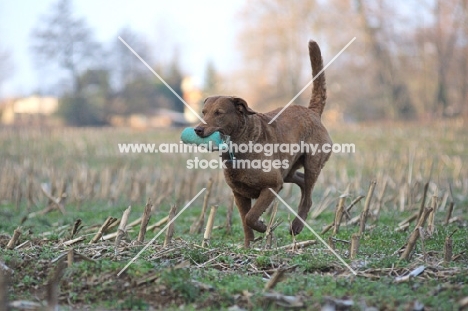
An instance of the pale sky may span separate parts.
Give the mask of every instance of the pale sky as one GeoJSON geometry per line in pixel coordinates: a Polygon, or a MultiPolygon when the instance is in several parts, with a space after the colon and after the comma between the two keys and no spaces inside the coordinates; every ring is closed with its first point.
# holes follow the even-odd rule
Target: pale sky
{"type": "MultiPolygon", "coordinates": [[[[239,24],[236,20],[245,0],[233,0],[227,1],[205,0],[201,1],[179,0],[166,1],[160,0],[136,0],[132,1],[118,0],[74,0],[73,5],[76,16],[85,18],[87,23],[94,31],[95,37],[99,42],[107,44],[117,38],[118,31],[125,26],[145,35],[149,41],[155,44],[163,38],[164,44],[161,48],[168,53],[176,46],[179,52],[183,71],[201,82],[207,61],[211,59],[222,73],[234,69],[238,55],[235,51],[237,47],[235,41],[239,24]]],[[[8,50],[12,56],[15,74],[6,83],[0,91],[0,97],[29,95],[35,90],[45,89],[44,84],[57,82],[44,71],[38,71],[34,63],[30,45],[30,32],[39,22],[41,16],[49,12],[52,5],[58,0],[16,0],[12,1],[2,0],[0,4],[0,48],[8,50]]],[[[153,47],[156,54],[160,51],[157,47],[153,47]]]]}

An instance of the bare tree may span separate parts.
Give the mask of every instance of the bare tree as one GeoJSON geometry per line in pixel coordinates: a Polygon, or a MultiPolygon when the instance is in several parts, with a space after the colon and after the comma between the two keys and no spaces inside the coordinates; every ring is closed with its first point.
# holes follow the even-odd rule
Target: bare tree
{"type": "Polygon", "coordinates": [[[464,26],[462,30],[462,34],[465,39],[463,45],[462,50],[462,54],[460,62],[460,67],[462,72],[461,77],[462,85],[460,89],[461,104],[462,104],[464,116],[468,118],[468,64],[467,60],[468,54],[468,40],[465,38],[468,38],[468,0],[463,0],[462,6],[463,14],[463,24],[464,26]]]}
{"type": "Polygon", "coordinates": [[[454,54],[455,46],[457,42],[457,30],[459,29],[462,19],[458,15],[463,13],[457,2],[453,1],[443,1],[437,0],[434,6],[435,28],[435,42],[437,53],[437,76],[438,80],[435,101],[436,111],[445,116],[450,105],[448,81],[448,76],[452,59],[454,54]]]}
{"type": "Polygon", "coordinates": [[[399,118],[414,118],[415,112],[407,86],[395,63],[395,54],[391,55],[389,42],[394,41],[385,36],[386,25],[390,22],[383,17],[388,13],[389,9],[382,0],[379,3],[379,14],[374,14],[374,19],[378,20],[374,26],[370,25],[368,13],[366,7],[366,2],[362,0],[356,0],[357,10],[360,17],[363,29],[368,41],[374,62],[374,66],[377,70],[377,80],[383,96],[382,101],[388,99],[391,116],[399,118]]]}
{"type": "Polygon", "coordinates": [[[96,60],[96,56],[99,55],[100,47],[98,43],[94,41],[91,29],[88,27],[83,19],[75,17],[72,8],[71,0],[60,0],[52,6],[50,14],[43,17],[31,34],[32,40],[32,50],[38,64],[55,65],[67,71],[72,82],[73,88],[73,93],[77,93],[80,87],[78,78],[81,72],[90,67],[96,60]]]}
{"type": "Polygon", "coordinates": [[[325,60],[355,36],[358,40],[327,69],[329,85],[329,109],[340,110],[356,119],[396,118],[405,119],[416,117],[446,115],[457,115],[464,108],[468,116],[468,45],[467,0],[409,0],[403,3],[386,0],[373,1],[367,0],[292,1],[282,0],[258,0],[246,4],[240,15],[242,27],[239,46],[243,57],[240,79],[250,101],[257,106],[261,104],[269,108],[287,103],[307,81],[310,69],[304,46],[308,39],[315,39],[321,44],[325,60]]]}
{"type": "Polygon", "coordinates": [[[123,27],[118,33],[115,40],[112,43],[108,52],[109,58],[108,67],[112,74],[112,78],[114,86],[117,90],[122,89],[125,85],[130,83],[139,77],[146,76],[144,77],[151,78],[151,73],[148,69],[118,38],[119,36],[140,55],[147,63],[151,65],[155,63],[150,50],[149,44],[144,36],[128,27],[123,27]]]}
{"type": "Polygon", "coordinates": [[[317,6],[315,0],[298,1],[278,0],[261,0],[253,2],[249,2],[241,13],[241,21],[244,26],[240,34],[239,45],[243,58],[243,73],[240,78],[244,82],[242,86],[246,90],[255,106],[264,109],[268,107],[284,105],[292,99],[307,81],[310,76],[310,68],[307,56],[307,43],[317,23],[318,11],[313,9],[317,6]]]}
{"type": "Polygon", "coordinates": [[[0,96],[1,94],[2,88],[4,84],[7,80],[11,78],[14,72],[14,67],[12,58],[10,52],[6,49],[2,49],[4,48],[0,47],[0,96]]]}

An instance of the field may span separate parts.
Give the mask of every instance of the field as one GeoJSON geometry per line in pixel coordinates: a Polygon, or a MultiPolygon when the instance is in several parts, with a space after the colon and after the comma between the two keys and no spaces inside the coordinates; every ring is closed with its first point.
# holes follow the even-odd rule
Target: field
{"type": "MultiPolygon", "coordinates": [[[[315,310],[327,305],[333,310],[417,310],[454,310],[468,306],[468,165],[468,134],[466,122],[457,120],[423,124],[396,124],[340,125],[328,127],[335,143],[355,143],[355,154],[333,154],[323,171],[313,193],[314,203],[307,223],[324,238],[358,275],[354,275],[307,227],[297,238],[288,234],[289,222],[294,218],[283,203],[278,202],[275,220],[279,224],[270,238],[260,237],[251,249],[244,249],[241,223],[221,170],[188,170],[185,162],[193,157],[216,159],[214,154],[119,153],[118,143],[177,143],[180,129],[139,131],[127,129],[33,129],[5,128],[0,131],[0,275],[6,282],[0,282],[0,309],[4,309],[7,301],[18,309],[36,309],[58,305],[64,309],[138,310],[161,309],[207,309],[256,310],[289,308],[315,310]],[[202,188],[207,188],[173,223],[173,237],[164,230],[171,206],[180,212],[202,188]],[[212,206],[218,206],[210,239],[204,241],[205,228],[212,206]],[[151,215],[143,242],[138,238],[145,205],[151,215]],[[369,209],[365,230],[359,237],[360,219],[367,200],[369,209]],[[116,219],[94,243],[90,242],[110,216],[116,219]],[[420,227],[415,224],[421,208],[427,207],[428,218],[420,227]],[[117,275],[160,231],[161,233],[121,275],[117,275]],[[409,239],[419,236],[407,259],[402,258],[409,239]],[[124,212],[130,205],[127,226],[118,227],[124,212]],[[367,191],[374,180],[375,188],[369,199],[367,191]],[[351,252],[351,240],[359,241],[358,247],[351,252]],[[364,196],[354,207],[349,205],[360,196],[364,196]],[[340,226],[332,227],[336,219],[341,219],[340,226]],[[199,223],[204,205],[207,213],[199,223]],[[19,239],[10,243],[15,231],[19,239]]],[[[296,209],[300,198],[298,187],[286,185],[280,194],[287,204],[296,209]]],[[[263,217],[268,222],[274,213],[273,206],[263,217]]]]}

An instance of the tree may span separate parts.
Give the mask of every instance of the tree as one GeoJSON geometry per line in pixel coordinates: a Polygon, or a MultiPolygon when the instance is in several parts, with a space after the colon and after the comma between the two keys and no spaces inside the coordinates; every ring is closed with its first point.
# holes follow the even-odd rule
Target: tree
{"type": "Polygon", "coordinates": [[[109,71],[102,69],[88,70],[78,77],[78,82],[80,86],[80,90],[76,95],[70,92],[65,94],[60,100],[59,108],[57,113],[61,118],[65,120],[68,125],[75,126],[99,126],[104,125],[108,122],[107,118],[110,114],[111,92],[109,80],[109,71]]]}
{"type": "MultiPolygon", "coordinates": [[[[183,74],[180,65],[179,58],[179,54],[176,49],[173,55],[174,55],[166,70],[167,71],[161,70],[166,73],[164,75],[165,80],[174,91],[181,97],[183,96],[182,87],[183,74]]],[[[170,100],[171,104],[173,110],[180,112],[184,112],[184,103],[179,100],[167,87],[159,88],[159,92],[164,96],[170,100]]]]}
{"type": "Polygon", "coordinates": [[[2,49],[4,48],[0,47],[0,97],[3,85],[9,78],[13,75],[14,67],[12,59],[11,54],[7,49],[2,49]]]}
{"type": "MultiPolygon", "coordinates": [[[[415,110],[411,100],[407,86],[402,76],[399,76],[399,71],[395,64],[394,57],[390,52],[389,41],[386,37],[383,30],[388,25],[388,20],[383,20],[383,14],[379,14],[379,24],[373,27],[370,23],[365,1],[361,0],[356,0],[357,10],[360,17],[363,29],[370,47],[374,62],[374,68],[376,68],[378,88],[382,91],[382,101],[388,99],[390,109],[389,110],[390,117],[405,119],[410,119],[415,117],[415,110]]],[[[384,7],[383,2],[380,2],[379,10],[383,12],[388,12],[388,8],[384,7]]]]}
{"type": "Polygon", "coordinates": [[[71,0],[60,0],[54,4],[49,15],[44,16],[38,26],[34,28],[31,34],[32,40],[32,50],[38,64],[54,65],[68,72],[72,85],[72,90],[73,94],[78,95],[80,87],[78,78],[83,69],[88,68],[95,63],[97,56],[100,52],[100,47],[98,43],[94,41],[92,32],[83,19],[75,17],[73,13],[71,0]]]}
{"type": "Polygon", "coordinates": [[[207,62],[205,70],[204,93],[208,95],[217,95],[220,90],[220,77],[215,67],[214,63],[211,60],[207,62]]]}
{"type": "Polygon", "coordinates": [[[253,2],[247,2],[246,6],[241,13],[243,27],[240,34],[239,47],[243,58],[242,81],[243,85],[238,87],[246,90],[255,107],[261,109],[283,106],[290,101],[310,78],[310,67],[307,56],[307,42],[320,22],[319,14],[317,10],[317,1],[313,0],[296,1],[280,0],[260,0],[253,2]]]}
{"type": "Polygon", "coordinates": [[[115,90],[120,90],[140,77],[151,77],[151,73],[148,69],[118,38],[119,36],[149,64],[153,64],[155,63],[147,41],[143,35],[128,27],[123,27],[118,33],[115,40],[113,41],[108,50],[109,58],[109,62],[108,67],[111,73],[111,78],[112,84],[115,90]]]}
{"type": "MultiPolygon", "coordinates": [[[[239,47],[243,57],[238,81],[245,83],[237,88],[247,90],[245,97],[251,101],[255,108],[268,109],[286,104],[310,79],[310,68],[307,56],[306,43],[308,39],[315,39],[321,46],[325,63],[353,37],[357,38],[356,42],[340,55],[326,71],[328,86],[328,99],[327,109],[336,109],[352,119],[411,119],[416,117],[457,115],[464,110],[468,116],[468,63],[467,59],[468,43],[468,0],[411,0],[400,2],[385,0],[374,1],[366,0],[332,0],[326,1],[310,0],[298,1],[276,0],[247,2],[240,15],[241,31],[239,47]]],[[[308,95],[306,91],[303,96],[303,103],[308,95]]]]}

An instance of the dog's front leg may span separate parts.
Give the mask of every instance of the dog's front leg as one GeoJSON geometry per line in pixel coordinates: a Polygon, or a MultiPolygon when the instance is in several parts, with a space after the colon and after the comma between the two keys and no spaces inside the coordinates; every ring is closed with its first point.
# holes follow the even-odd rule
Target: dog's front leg
{"type": "MultiPolygon", "coordinates": [[[[270,205],[276,197],[274,193],[268,188],[266,188],[261,191],[259,196],[251,210],[250,210],[246,216],[246,222],[248,226],[257,231],[263,233],[265,232],[267,228],[265,224],[259,219],[261,216],[270,205]]],[[[281,186],[277,187],[271,189],[277,192],[281,189],[281,186]]]]}
{"type": "Polygon", "coordinates": [[[254,233],[252,228],[247,225],[246,220],[246,216],[250,210],[251,208],[251,200],[252,199],[241,196],[241,195],[234,192],[235,201],[239,211],[242,222],[244,233],[244,246],[249,249],[250,243],[250,242],[254,240],[254,233]]]}

